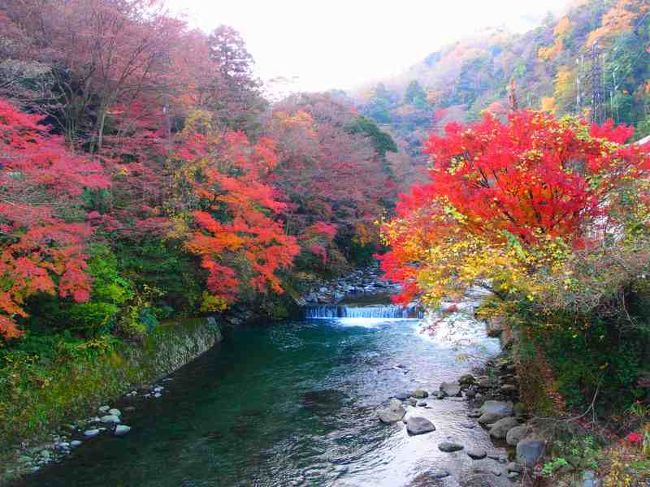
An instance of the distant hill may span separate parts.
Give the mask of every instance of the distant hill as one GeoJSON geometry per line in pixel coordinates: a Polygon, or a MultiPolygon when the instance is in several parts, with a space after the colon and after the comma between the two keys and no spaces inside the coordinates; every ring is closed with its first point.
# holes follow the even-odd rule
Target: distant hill
{"type": "Polygon", "coordinates": [[[618,123],[635,125],[637,140],[650,133],[650,4],[644,0],[588,0],[575,5],[561,19],[548,17],[541,26],[524,34],[514,35],[497,29],[479,37],[462,40],[433,53],[398,77],[387,80],[356,96],[360,112],[388,128],[405,140],[413,156],[419,152],[419,142],[429,130],[443,127],[447,122],[455,120],[469,121],[478,118],[482,111],[505,112],[509,107],[509,87],[514,85],[514,95],[519,106],[545,109],[559,114],[584,113],[593,120],[601,122],[609,118],[618,123]]]}

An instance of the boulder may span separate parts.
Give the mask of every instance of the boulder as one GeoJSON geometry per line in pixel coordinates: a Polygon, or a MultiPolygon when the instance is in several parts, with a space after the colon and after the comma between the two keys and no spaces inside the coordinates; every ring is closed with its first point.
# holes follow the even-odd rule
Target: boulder
{"type": "Polygon", "coordinates": [[[109,415],[113,415],[119,417],[121,417],[121,413],[122,414],[120,410],[115,408],[111,408],[113,409],[109,409],[108,413],[109,415]]]}
{"type": "Polygon", "coordinates": [[[512,402],[508,401],[487,400],[480,408],[481,415],[478,420],[481,424],[491,424],[505,417],[511,416],[513,413],[513,406],[512,402]]]}
{"type": "Polygon", "coordinates": [[[91,438],[97,436],[100,432],[100,430],[96,428],[92,429],[90,429],[83,432],[85,433],[83,433],[86,438],[91,438]]]}
{"type": "Polygon", "coordinates": [[[527,467],[532,467],[539,462],[543,455],[545,450],[545,442],[543,439],[534,437],[526,437],[518,442],[516,449],[516,454],[517,462],[527,467]]]}
{"type": "Polygon", "coordinates": [[[446,442],[441,442],[438,446],[439,450],[445,452],[452,452],[459,451],[464,449],[464,446],[458,443],[444,441],[446,442]]]}
{"type": "Polygon", "coordinates": [[[446,395],[447,396],[459,396],[461,392],[461,388],[459,384],[457,383],[451,383],[443,382],[440,386],[440,391],[446,395]]]}
{"type": "Polygon", "coordinates": [[[506,435],[506,442],[512,446],[516,446],[521,439],[527,436],[532,432],[532,428],[528,424],[523,424],[514,427],[509,430],[506,435]]]}
{"type": "Polygon", "coordinates": [[[409,417],[406,422],[406,428],[408,433],[412,435],[418,435],[428,433],[434,431],[436,429],[433,423],[427,419],[423,417],[409,417]]]}
{"type": "Polygon", "coordinates": [[[81,445],[83,443],[79,440],[72,440],[70,443],[70,447],[73,448],[75,448],[81,445]]]}
{"type": "Polygon", "coordinates": [[[514,417],[510,416],[501,419],[493,423],[490,427],[490,436],[495,439],[505,439],[507,434],[509,430],[519,425],[518,420],[514,417]]]}
{"type": "Polygon", "coordinates": [[[110,406],[106,405],[105,405],[98,407],[98,411],[103,414],[107,413],[110,409],[110,406]]]}
{"type": "Polygon", "coordinates": [[[483,459],[487,456],[487,452],[483,449],[479,448],[468,448],[470,449],[465,450],[469,457],[475,460],[483,459]]]}
{"type": "Polygon", "coordinates": [[[388,424],[398,422],[405,416],[406,412],[400,400],[392,398],[387,407],[379,409],[377,412],[377,416],[382,423],[388,424]]]}
{"type": "Polygon", "coordinates": [[[427,398],[429,394],[426,390],[421,389],[417,389],[410,395],[413,397],[418,399],[422,399],[427,398]]]}

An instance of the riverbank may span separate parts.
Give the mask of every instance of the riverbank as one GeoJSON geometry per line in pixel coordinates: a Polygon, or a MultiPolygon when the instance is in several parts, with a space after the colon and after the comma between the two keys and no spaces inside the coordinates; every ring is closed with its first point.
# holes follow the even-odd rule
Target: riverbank
{"type": "Polygon", "coordinates": [[[110,407],[99,408],[124,394],[133,392],[154,398],[161,395],[152,384],[190,362],[220,342],[223,338],[221,326],[211,317],[176,321],[159,325],[138,344],[108,339],[80,343],[78,349],[69,350],[67,356],[59,352],[57,361],[39,361],[36,355],[14,355],[14,362],[7,364],[12,370],[3,370],[0,431],[0,484],[38,470],[49,463],[59,461],[89,438],[101,434],[125,434],[129,431],[123,425],[116,430],[117,424],[125,420],[126,415],[109,413],[110,407]],[[99,418],[99,413],[108,418],[99,418]]]}

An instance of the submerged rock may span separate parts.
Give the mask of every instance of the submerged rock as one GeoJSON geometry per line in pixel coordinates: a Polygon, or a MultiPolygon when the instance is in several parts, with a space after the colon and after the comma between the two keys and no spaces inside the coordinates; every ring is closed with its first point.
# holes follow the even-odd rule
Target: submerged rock
{"type": "Polygon", "coordinates": [[[405,415],[406,411],[402,404],[400,400],[393,398],[389,403],[387,407],[377,410],[377,415],[379,419],[382,423],[388,424],[397,422],[401,420],[405,415]]]}
{"type": "Polygon", "coordinates": [[[509,487],[512,485],[509,480],[501,476],[496,476],[491,473],[474,473],[460,480],[459,486],[464,487],[509,487]]]}
{"type": "Polygon", "coordinates": [[[406,422],[406,427],[409,434],[414,435],[418,435],[423,434],[434,431],[436,429],[433,423],[427,419],[423,417],[409,417],[406,422]]]}
{"type": "Polygon", "coordinates": [[[479,448],[468,448],[470,449],[465,450],[469,457],[475,460],[483,459],[487,456],[487,452],[483,449],[479,448]]]}
{"type": "Polygon", "coordinates": [[[464,449],[464,446],[462,444],[451,442],[441,442],[438,446],[439,450],[445,452],[452,452],[459,451],[464,449]]]}

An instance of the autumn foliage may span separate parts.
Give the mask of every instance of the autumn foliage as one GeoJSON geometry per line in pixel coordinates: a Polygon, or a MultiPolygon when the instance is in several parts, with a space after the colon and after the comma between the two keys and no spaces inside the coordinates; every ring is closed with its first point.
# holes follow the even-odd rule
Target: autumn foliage
{"type": "Polygon", "coordinates": [[[21,113],[5,101],[0,101],[0,333],[6,337],[14,337],[20,334],[14,318],[27,316],[23,306],[26,299],[37,293],[48,293],[83,301],[89,299],[91,282],[85,271],[85,245],[93,229],[86,220],[80,197],[83,191],[109,187],[109,180],[99,162],[74,154],[67,150],[61,137],[48,134],[48,128],[41,124],[41,117],[21,113]]]}
{"type": "Polygon", "coordinates": [[[190,125],[186,130],[179,148],[172,157],[181,168],[178,175],[189,184],[198,200],[192,213],[191,230],[186,244],[187,250],[201,257],[201,266],[208,272],[207,285],[212,297],[204,300],[204,307],[218,309],[233,303],[239,294],[241,285],[251,287],[258,292],[272,291],[279,294],[283,291],[276,271],[290,266],[299,249],[295,238],[286,234],[282,225],[276,218],[286,206],[277,200],[277,191],[263,181],[277,164],[274,143],[270,138],[260,138],[254,145],[242,132],[230,132],[223,135],[212,133],[196,133],[190,125]]]}
{"type": "Polygon", "coordinates": [[[435,302],[446,296],[458,294],[477,281],[488,280],[506,292],[528,288],[531,273],[543,268],[552,273],[567,251],[593,246],[619,232],[625,216],[619,205],[620,190],[647,180],[650,164],[647,152],[641,147],[623,145],[632,133],[627,127],[615,127],[610,123],[600,126],[573,119],[558,120],[551,115],[532,111],[520,111],[510,115],[505,123],[488,114],[482,121],[468,126],[449,124],[444,136],[432,135],[426,142],[426,151],[431,160],[428,183],[415,186],[409,194],[402,197],[397,208],[397,217],[384,225],[383,232],[391,251],[381,258],[388,277],[404,284],[403,301],[421,294],[427,300],[435,302]]]}

